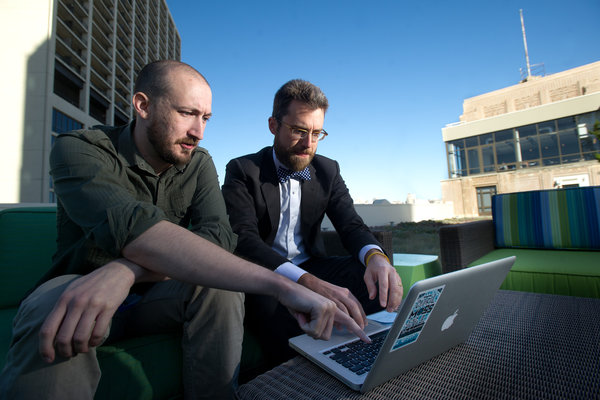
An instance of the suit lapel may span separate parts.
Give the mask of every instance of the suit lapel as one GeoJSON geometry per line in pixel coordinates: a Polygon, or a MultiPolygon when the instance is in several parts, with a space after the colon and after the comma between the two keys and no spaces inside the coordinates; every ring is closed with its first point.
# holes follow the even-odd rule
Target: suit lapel
{"type": "Polygon", "coordinates": [[[265,152],[261,165],[260,174],[261,190],[271,223],[272,228],[271,231],[273,232],[269,240],[273,241],[278,228],[280,212],[280,201],[279,184],[272,155],[272,148],[265,152]]]}

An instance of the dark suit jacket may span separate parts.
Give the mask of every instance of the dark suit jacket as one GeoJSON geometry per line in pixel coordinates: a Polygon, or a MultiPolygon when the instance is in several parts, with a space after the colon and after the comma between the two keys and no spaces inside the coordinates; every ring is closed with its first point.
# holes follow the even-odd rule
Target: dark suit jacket
{"type": "MultiPolygon", "coordinates": [[[[236,254],[273,270],[288,260],[271,249],[278,229],[280,210],[279,183],[276,175],[272,147],[268,146],[257,153],[233,159],[227,164],[225,180],[222,190],[233,230],[239,236],[236,254]]],[[[363,246],[370,244],[381,246],[355,211],[352,199],[340,174],[339,165],[336,161],[316,154],[309,167],[312,180],[301,182],[301,232],[307,252],[312,257],[322,257],[326,256],[320,228],[325,213],[329,217],[348,252],[356,257],[363,246]]]]}

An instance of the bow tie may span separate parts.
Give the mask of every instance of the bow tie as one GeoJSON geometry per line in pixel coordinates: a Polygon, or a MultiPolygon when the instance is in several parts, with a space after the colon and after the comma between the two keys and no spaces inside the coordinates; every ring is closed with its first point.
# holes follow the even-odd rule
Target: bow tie
{"type": "Polygon", "coordinates": [[[311,180],[310,171],[307,167],[301,171],[292,171],[282,167],[278,167],[277,174],[280,183],[284,183],[290,179],[306,180],[307,181],[311,180]]]}

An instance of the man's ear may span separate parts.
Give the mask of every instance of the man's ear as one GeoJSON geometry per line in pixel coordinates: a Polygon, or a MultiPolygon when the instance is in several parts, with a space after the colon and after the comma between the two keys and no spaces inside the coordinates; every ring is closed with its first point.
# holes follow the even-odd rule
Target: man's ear
{"type": "Polygon", "coordinates": [[[270,132],[275,135],[278,133],[280,123],[273,117],[269,117],[268,122],[270,132]]]}
{"type": "Polygon", "coordinates": [[[147,119],[149,115],[149,98],[145,93],[141,92],[136,92],[133,96],[132,100],[132,104],[137,114],[143,119],[147,119]]]}

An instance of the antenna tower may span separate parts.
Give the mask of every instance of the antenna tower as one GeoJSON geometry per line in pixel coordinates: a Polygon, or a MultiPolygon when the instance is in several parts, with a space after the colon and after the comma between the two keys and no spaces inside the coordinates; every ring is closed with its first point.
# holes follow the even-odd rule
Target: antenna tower
{"type": "Polygon", "coordinates": [[[528,53],[527,42],[526,38],[524,22],[523,15],[523,11],[524,10],[520,9],[520,17],[522,30],[523,38],[525,53],[526,60],[527,74],[527,78],[525,79],[529,79],[531,76],[531,70],[528,53]]]}

